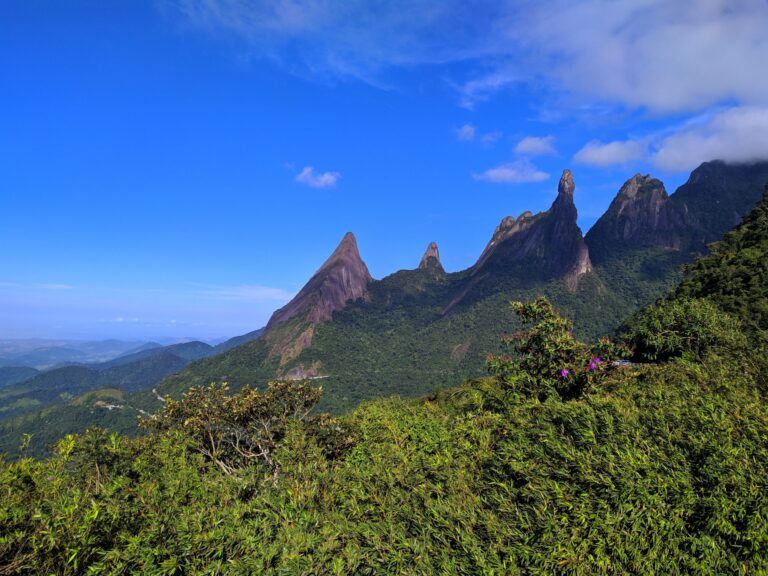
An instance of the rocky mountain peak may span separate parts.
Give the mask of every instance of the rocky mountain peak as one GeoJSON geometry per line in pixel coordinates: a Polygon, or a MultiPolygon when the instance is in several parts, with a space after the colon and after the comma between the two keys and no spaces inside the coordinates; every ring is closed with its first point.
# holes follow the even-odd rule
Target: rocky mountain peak
{"type": "Polygon", "coordinates": [[[656,193],[661,198],[665,198],[668,196],[663,184],[660,180],[652,177],[648,174],[642,175],[638,173],[624,183],[619,192],[617,198],[632,200],[646,195],[656,193]]]}
{"type": "Polygon", "coordinates": [[[572,172],[568,169],[564,169],[558,186],[558,196],[562,195],[564,196],[573,197],[575,189],[575,184],[573,178],[572,172]]]}
{"type": "Polygon", "coordinates": [[[679,210],[684,211],[692,217],[700,229],[701,245],[717,240],[728,230],[739,224],[743,216],[748,213],[760,199],[760,195],[768,176],[768,160],[747,164],[731,164],[718,160],[705,162],[691,172],[689,179],[670,196],[672,200],[679,210]]]}
{"type": "Polygon", "coordinates": [[[442,264],[441,264],[438,246],[435,242],[431,242],[428,246],[419,264],[419,269],[426,269],[436,267],[440,267],[442,270],[442,264]]]}
{"type": "Polygon", "coordinates": [[[273,314],[266,328],[267,332],[279,325],[283,324],[296,317],[309,321],[312,325],[329,320],[334,312],[344,308],[349,301],[362,297],[372,279],[367,267],[360,256],[355,236],[348,231],[331,255],[315,273],[297,295],[287,304],[273,314]]]}
{"type": "Polygon", "coordinates": [[[565,169],[558,185],[558,195],[549,210],[536,214],[526,211],[516,219],[510,216],[504,218],[496,229],[491,240],[473,268],[473,275],[477,276],[491,268],[503,270],[523,266],[531,273],[543,278],[565,277],[570,288],[575,288],[578,279],[591,269],[589,255],[580,230],[576,222],[577,212],[573,200],[575,185],[571,171],[565,169]]]}
{"type": "Polygon", "coordinates": [[[352,232],[347,232],[331,255],[324,263],[318,271],[318,273],[323,270],[334,266],[338,263],[347,264],[355,268],[361,265],[365,268],[367,274],[367,269],[360,256],[356,238],[352,232]]]}
{"type": "Polygon", "coordinates": [[[624,183],[608,209],[588,232],[586,239],[591,255],[595,262],[600,263],[620,253],[620,249],[658,246],[673,249],[679,249],[684,241],[689,227],[689,219],[685,211],[678,208],[668,195],[662,182],[649,175],[636,174],[624,183]]]}

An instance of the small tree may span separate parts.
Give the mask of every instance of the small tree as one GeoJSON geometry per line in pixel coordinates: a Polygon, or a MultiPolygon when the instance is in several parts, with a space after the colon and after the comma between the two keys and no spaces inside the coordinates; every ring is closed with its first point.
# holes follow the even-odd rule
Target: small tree
{"type": "Polygon", "coordinates": [[[228,475],[254,462],[263,463],[272,473],[277,473],[277,465],[274,460],[274,451],[284,437],[291,421],[304,421],[320,399],[323,390],[301,381],[275,381],[268,384],[266,390],[262,391],[247,387],[238,394],[229,396],[227,384],[212,384],[206,387],[195,387],[186,392],[181,401],[167,400],[162,412],[143,421],[144,426],[158,430],[180,429],[190,437],[196,449],[228,475]]]}
{"type": "Polygon", "coordinates": [[[555,392],[563,399],[576,398],[588,391],[611,367],[613,361],[627,355],[627,351],[622,347],[613,343],[607,338],[603,338],[596,345],[591,347],[575,339],[572,334],[572,322],[560,316],[546,298],[542,296],[530,303],[513,302],[512,306],[526,327],[531,325],[530,329],[511,334],[501,334],[501,341],[506,353],[499,355],[487,354],[487,369],[504,384],[525,394],[542,399],[555,392]]]}

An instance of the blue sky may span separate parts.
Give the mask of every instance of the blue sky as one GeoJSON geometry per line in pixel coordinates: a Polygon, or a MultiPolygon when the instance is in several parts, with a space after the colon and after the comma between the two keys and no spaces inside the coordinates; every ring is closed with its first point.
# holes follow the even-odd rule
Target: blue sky
{"type": "Polygon", "coordinates": [[[349,229],[356,234],[363,257],[375,278],[416,266],[429,241],[437,241],[447,270],[459,270],[472,265],[503,215],[546,209],[554,198],[559,175],[566,166],[574,171],[579,222],[586,233],[624,181],[637,171],[662,177],[671,193],[702,160],[749,161],[768,157],[768,3],[763,0],[629,1],[459,1],[201,0],[68,1],[8,0],[0,4],[0,337],[224,337],[256,329],[299,289],[349,229]]]}

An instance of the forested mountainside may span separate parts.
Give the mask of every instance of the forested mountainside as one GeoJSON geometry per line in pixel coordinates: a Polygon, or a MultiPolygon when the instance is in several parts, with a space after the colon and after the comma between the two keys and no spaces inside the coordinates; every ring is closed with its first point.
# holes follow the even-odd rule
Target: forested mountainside
{"type": "Polygon", "coordinates": [[[512,306],[522,330],[493,335],[497,341],[482,370],[461,385],[415,399],[386,398],[367,402],[339,418],[312,411],[323,392],[308,382],[286,381],[233,394],[220,384],[192,388],[144,422],[149,434],[135,440],[98,430],[61,439],[52,458],[0,464],[0,572],[7,574],[147,573],[296,574],[760,574],[768,572],[768,376],[765,329],[768,192],[746,220],[686,271],[678,287],[625,322],[621,341],[580,342],[545,297],[512,306]]]}
{"type": "Polygon", "coordinates": [[[716,161],[702,164],[674,194],[668,196],[661,181],[637,174],[625,183],[608,209],[584,238],[576,223],[575,185],[571,171],[565,171],[558,187],[558,194],[549,211],[504,218],[474,266],[458,273],[444,273],[436,246],[430,245],[421,262],[430,257],[435,266],[399,271],[381,280],[371,280],[355,244],[351,251],[344,246],[354,240],[348,234],[334,254],[309,282],[296,299],[274,315],[263,339],[193,364],[158,387],[166,394],[177,394],[190,385],[227,381],[235,388],[247,383],[261,384],[276,376],[322,378],[325,394],[322,407],[339,412],[350,408],[364,399],[392,393],[416,396],[440,386],[455,385],[479,370],[499,331],[517,329],[517,318],[505,304],[512,299],[531,299],[545,294],[563,314],[574,321],[577,335],[590,338],[612,333],[632,312],[664,295],[680,278],[681,266],[706,251],[706,244],[719,238],[756,204],[768,179],[768,163],[735,166],[716,161]],[[348,276],[352,285],[331,307],[318,286],[344,286],[329,274],[329,269],[348,276]]]}
{"type": "Polygon", "coordinates": [[[152,345],[108,361],[94,364],[65,366],[41,372],[30,368],[0,368],[0,378],[6,379],[0,390],[0,452],[15,453],[24,434],[33,434],[30,447],[41,455],[49,445],[65,434],[85,431],[89,426],[98,425],[128,432],[137,432],[137,416],[149,410],[154,410],[154,405],[141,392],[147,392],[157,403],[157,397],[150,390],[166,376],[180,371],[192,361],[222,352],[258,337],[261,329],[228,340],[214,347],[199,341],[185,342],[166,346],[152,345]]]}

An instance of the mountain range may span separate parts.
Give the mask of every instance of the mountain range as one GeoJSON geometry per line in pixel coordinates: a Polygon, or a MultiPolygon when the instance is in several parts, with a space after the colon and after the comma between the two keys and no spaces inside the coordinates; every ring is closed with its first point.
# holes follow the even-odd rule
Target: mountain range
{"type": "Polygon", "coordinates": [[[260,384],[273,377],[321,378],[325,389],[324,408],[342,412],[364,399],[391,393],[418,395],[438,386],[450,386],[482,371],[485,353],[494,348],[498,332],[517,329],[517,320],[508,305],[509,300],[532,298],[543,293],[574,322],[579,337],[594,338],[611,333],[636,310],[662,296],[680,279],[681,267],[706,251],[707,244],[720,238],[756,205],[768,179],[768,162],[737,166],[714,160],[700,165],[674,194],[669,195],[661,181],[649,175],[635,174],[623,185],[605,213],[584,236],[578,227],[574,196],[577,188],[571,171],[563,171],[556,198],[548,211],[503,217],[473,267],[449,274],[442,267],[437,243],[430,243],[416,269],[399,271],[378,281],[371,278],[352,233],[346,233],[338,247],[291,302],[273,314],[261,338],[220,355],[195,362],[157,387],[165,394],[177,394],[190,385],[227,380],[234,388],[247,383],[260,384]]]}
{"type": "Polygon", "coordinates": [[[22,433],[48,426],[60,432],[79,430],[91,422],[128,431],[135,430],[135,414],[157,410],[165,396],[177,397],[190,386],[226,381],[234,390],[246,384],[261,385],[274,378],[318,379],[325,392],[319,408],[341,413],[367,399],[392,394],[415,396],[458,383],[483,372],[485,354],[496,349],[499,332],[518,330],[519,322],[508,303],[544,295],[574,323],[577,336],[590,340],[615,331],[633,312],[663,296],[679,281],[683,265],[692,262],[755,206],[768,179],[768,162],[740,166],[714,161],[701,164],[671,196],[659,179],[637,173],[626,181],[604,214],[584,236],[577,224],[576,183],[569,169],[563,172],[554,202],[547,211],[503,217],[476,262],[465,270],[448,273],[442,266],[438,244],[431,242],[413,270],[400,270],[380,280],[373,279],[360,254],[354,235],[350,232],[292,300],[272,315],[264,330],[230,340],[214,348],[201,343],[147,350],[95,367],[65,372],[50,371],[7,387],[0,396],[0,410],[19,418],[5,423],[0,430],[0,450],[11,450],[22,433]],[[131,406],[134,410],[103,409],[103,404],[116,395],[121,399],[109,405],[131,406]],[[71,398],[86,393],[87,402],[71,398]]]}
{"type": "MultiPolygon", "coordinates": [[[[154,343],[147,343],[111,360],[97,363],[68,365],[44,371],[22,366],[0,368],[0,447],[5,433],[16,431],[17,425],[12,419],[21,418],[30,423],[28,415],[32,414],[32,420],[45,427],[52,420],[56,429],[70,421],[70,430],[81,429],[105,417],[109,424],[109,413],[113,413],[112,419],[126,418],[128,428],[135,426],[135,417],[143,408],[124,401],[128,394],[149,390],[168,375],[178,372],[193,361],[226,351],[260,336],[261,329],[233,338],[214,346],[199,341],[185,342],[164,346],[154,343]],[[82,403],[82,395],[87,395],[90,402],[82,403]],[[71,413],[74,405],[77,414],[71,413]],[[1,423],[10,420],[10,425],[1,423]]],[[[35,433],[40,431],[30,427],[35,433]]]]}

